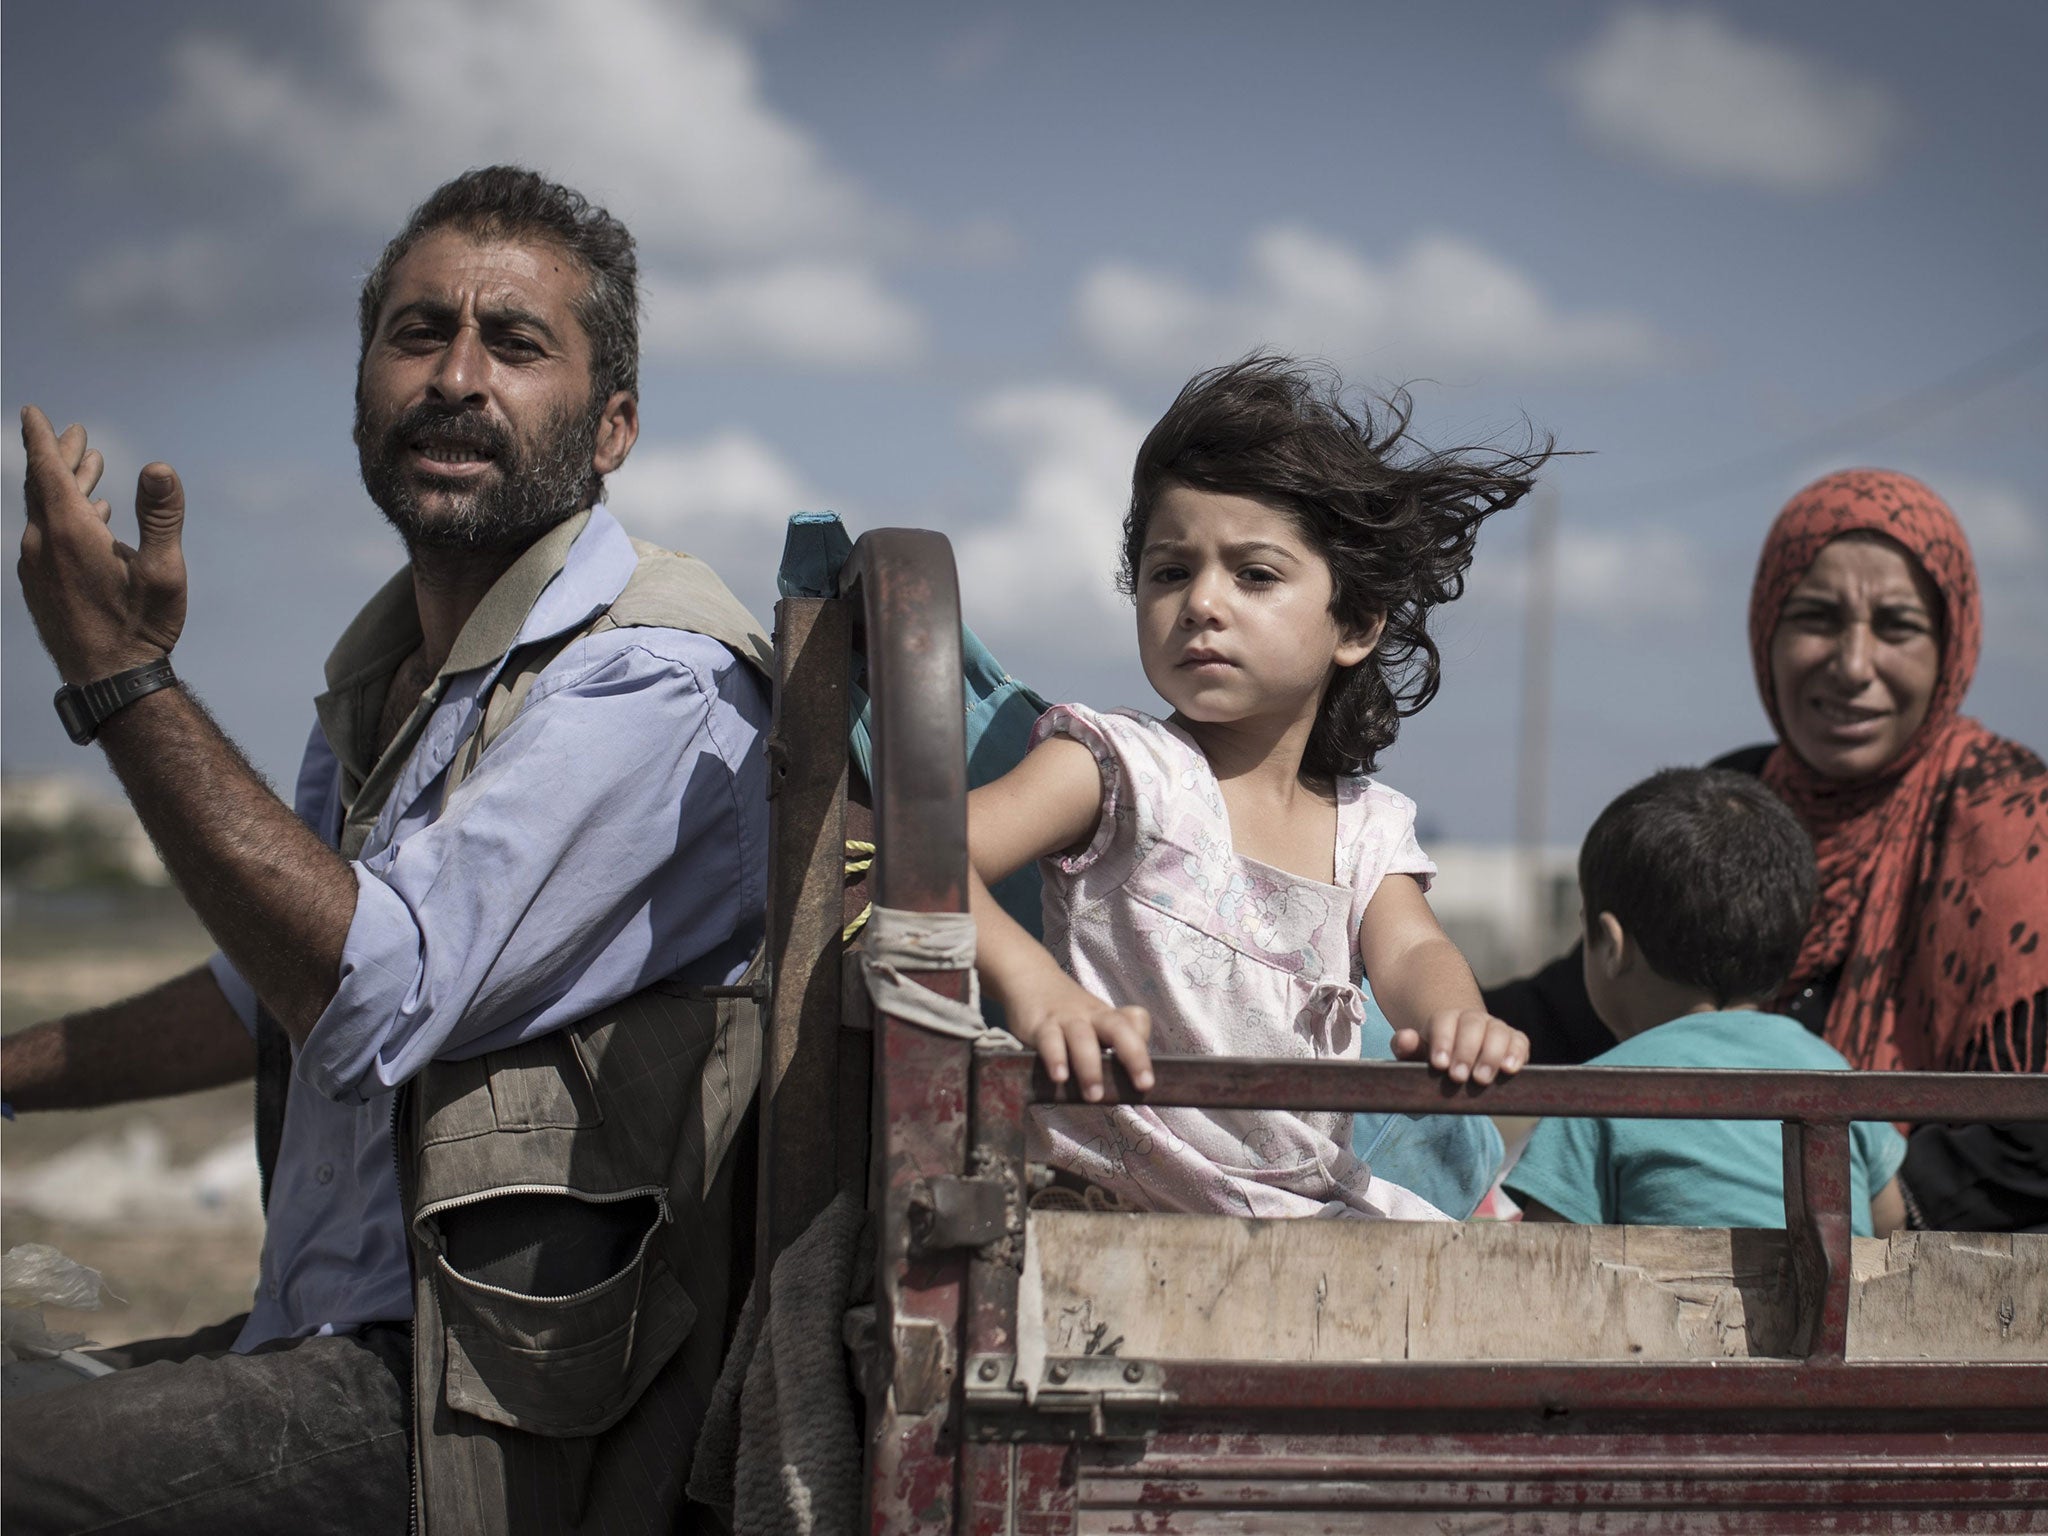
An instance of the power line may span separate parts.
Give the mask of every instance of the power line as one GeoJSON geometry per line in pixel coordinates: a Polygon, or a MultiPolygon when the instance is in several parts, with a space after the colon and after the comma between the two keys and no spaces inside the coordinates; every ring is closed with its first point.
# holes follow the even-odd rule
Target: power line
{"type": "Polygon", "coordinates": [[[1815,431],[1686,475],[1683,483],[1668,478],[1643,482],[1608,493],[1587,493],[1609,501],[1632,501],[1655,496],[1660,512],[1691,506],[1754,483],[1800,459],[1831,449],[1890,436],[1897,431],[1935,419],[2033,368],[2048,357],[2048,327],[2043,327],[1906,395],[1855,414],[1815,431]]]}

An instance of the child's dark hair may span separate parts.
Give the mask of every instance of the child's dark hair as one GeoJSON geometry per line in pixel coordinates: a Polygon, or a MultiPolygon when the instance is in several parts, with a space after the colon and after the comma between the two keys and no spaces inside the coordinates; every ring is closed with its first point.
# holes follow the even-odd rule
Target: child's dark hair
{"type": "Polygon", "coordinates": [[[1303,773],[1320,777],[1370,771],[1397,734],[1400,718],[1424,708],[1439,688],[1440,653],[1426,626],[1431,609],[1460,595],[1481,521],[1526,496],[1551,448],[1549,440],[1518,453],[1489,448],[1428,451],[1407,435],[1413,404],[1406,391],[1347,407],[1341,379],[1331,369],[1267,353],[1258,353],[1192,378],[1143,442],[1134,471],[1131,506],[1124,522],[1120,589],[1134,594],[1147,526],[1160,495],[1175,485],[1251,498],[1285,511],[1329,566],[1333,579],[1332,615],[1347,629],[1363,632],[1384,616],[1385,626],[1372,656],[1335,676],[1325,694],[1303,758],[1303,773]]]}
{"type": "Polygon", "coordinates": [[[1661,771],[1624,792],[1601,813],[1584,839],[1578,864],[1582,899],[1589,929],[1601,912],[1612,912],[1657,976],[1707,992],[1717,1004],[1770,998],[1796,962],[1816,896],[1818,876],[1811,838],[1793,812],[1756,777],[1725,769],[1684,768],[1661,771]]]}

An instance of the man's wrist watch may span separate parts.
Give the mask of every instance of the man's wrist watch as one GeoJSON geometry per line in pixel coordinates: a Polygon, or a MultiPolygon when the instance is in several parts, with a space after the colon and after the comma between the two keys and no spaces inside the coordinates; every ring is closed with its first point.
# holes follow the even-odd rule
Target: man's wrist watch
{"type": "Polygon", "coordinates": [[[67,684],[56,692],[54,703],[60,720],[74,744],[84,745],[92,742],[105,722],[121,709],[148,694],[178,684],[168,657],[82,685],[67,684]]]}

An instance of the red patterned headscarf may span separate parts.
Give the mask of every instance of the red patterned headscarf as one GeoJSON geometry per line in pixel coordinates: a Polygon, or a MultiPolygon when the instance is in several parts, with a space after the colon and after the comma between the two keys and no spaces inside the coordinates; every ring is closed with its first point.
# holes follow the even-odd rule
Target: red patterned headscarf
{"type": "Polygon", "coordinates": [[[1764,767],[1763,778],[1794,809],[1815,839],[1820,871],[1820,899],[1785,996],[1839,972],[1824,1034],[1857,1068],[1944,1071],[1982,1053],[1981,1065],[2028,1061],[2032,1034],[2048,1027],[2030,1005],[2048,976],[2048,771],[2034,754],[1958,713],[1978,661],[1982,623],[1975,569],[1963,532],[1948,506],[1919,480],[1886,470],[1851,470],[1827,476],[1802,490],[1784,507],[1765,540],[1751,597],[1749,637],[1759,691],[1781,742],[1764,767]],[[1818,774],[1787,746],[1772,683],[1770,650],[1783,605],[1825,544],[1853,531],[1880,534],[1901,545],[1942,596],[1942,662],[1926,718],[1900,755],[1872,779],[1847,783],[1818,774]]]}

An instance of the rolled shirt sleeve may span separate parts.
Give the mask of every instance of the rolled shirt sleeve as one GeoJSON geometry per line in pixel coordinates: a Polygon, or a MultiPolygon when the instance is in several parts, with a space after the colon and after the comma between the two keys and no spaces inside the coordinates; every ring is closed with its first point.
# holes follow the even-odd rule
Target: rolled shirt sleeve
{"type": "Polygon", "coordinates": [[[345,944],[338,989],[299,1053],[297,1068],[322,1094],[344,1103],[367,1101],[407,1080],[433,1059],[470,1056],[544,1034],[671,973],[724,944],[765,899],[765,768],[756,744],[767,725],[762,687],[722,645],[698,634],[629,628],[578,639],[548,669],[511,722],[441,808],[444,771],[418,799],[416,811],[382,821],[355,867],[359,898],[345,944]]]}

